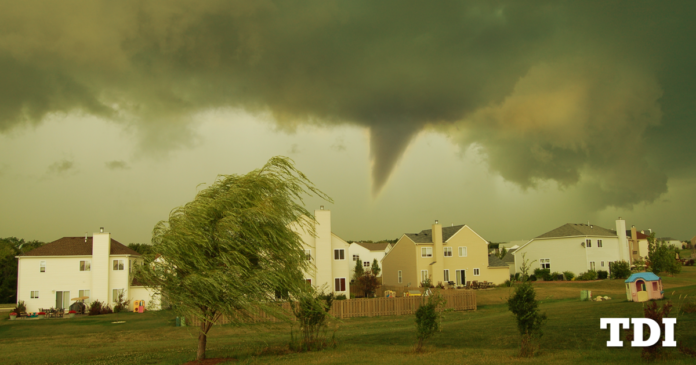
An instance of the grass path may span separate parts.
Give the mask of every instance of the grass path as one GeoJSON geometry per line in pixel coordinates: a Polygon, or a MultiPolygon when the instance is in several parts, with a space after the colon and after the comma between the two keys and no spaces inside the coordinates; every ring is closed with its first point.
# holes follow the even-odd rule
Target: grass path
{"type": "MultiPolygon", "coordinates": [[[[642,303],[626,302],[622,281],[606,280],[586,283],[535,284],[542,308],[549,316],[541,343],[542,353],[534,359],[517,358],[519,338],[514,321],[505,304],[509,290],[501,288],[479,292],[479,310],[470,312],[445,312],[441,330],[429,343],[424,354],[416,354],[412,351],[415,340],[414,316],[356,318],[333,323],[338,347],[319,352],[305,353],[289,353],[286,348],[290,338],[290,326],[285,324],[271,325],[215,326],[209,337],[208,357],[235,357],[243,364],[285,363],[290,364],[351,364],[362,363],[421,364],[432,363],[455,364],[486,364],[509,363],[532,364],[584,364],[640,362],[640,350],[628,347],[607,349],[605,344],[609,337],[608,330],[599,330],[599,317],[642,317],[642,303]],[[590,289],[595,294],[612,296],[613,300],[606,302],[579,302],[580,289],[590,289]]],[[[32,320],[12,321],[0,319],[0,363],[15,364],[66,363],[127,364],[180,364],[195,358],[197,329],[175,327],[171,311],[141,314],[129,313],[59,320],[32,320]],[[111,324],[118,320],[125,320],[125,324],[111,324]]],[[[684,273],[672,278],[663,278],[668,298],[679,303],[679,296],[696,296],[696,268],[685,268],[684,273]]],[[[676,340],[696,350],[696,313],[679,315],[676,330],[676,340]]],[[[695,360],[670,349],[670,359],[663,363],[694,364],[695,360]]]]}

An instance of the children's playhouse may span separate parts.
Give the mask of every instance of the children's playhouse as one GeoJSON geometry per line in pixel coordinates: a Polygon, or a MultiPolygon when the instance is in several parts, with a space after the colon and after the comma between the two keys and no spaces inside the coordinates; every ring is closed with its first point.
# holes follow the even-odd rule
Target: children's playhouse
{"type": "Polygon", "coordinates": [[[627,301],[644,302],[650,300],[659,299],[663,299],[663,289],[660,277],[651,272],[634,273],[625,281],[626,287],[627,301]]]}

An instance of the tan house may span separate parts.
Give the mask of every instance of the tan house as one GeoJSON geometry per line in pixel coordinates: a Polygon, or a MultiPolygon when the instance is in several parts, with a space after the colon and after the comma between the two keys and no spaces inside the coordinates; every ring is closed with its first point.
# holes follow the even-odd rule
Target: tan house
{"type": "Polygon", "coordinates": [[[418,287],[423,280],[430,277],[433,284],[452,282],[458,285],[463,285],[468,281],[487,281],[496,284],[502,283],[509,278],[509,266],[496,257],[488,254],[488,241],[484,239],[467,225],[443,227],[436,220],[431,229],[412,234],[404,234],[384,258],[382,262],[382,276],[384,285],[407,286],[418,287]]]}

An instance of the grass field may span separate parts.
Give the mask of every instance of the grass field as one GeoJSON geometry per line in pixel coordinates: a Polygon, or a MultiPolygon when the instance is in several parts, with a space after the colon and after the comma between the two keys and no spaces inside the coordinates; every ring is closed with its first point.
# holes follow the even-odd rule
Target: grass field
{"type": "MultiPolygon", "coordinates": [[[[207,357],[232,357],[245,364],[286,363],[290,364],[423,363],[456,363],[479,364],[514,363],[526,364],[617,363],[641,362],[640,349],[632,348],[626,342],[624,348],[605,348],[609,337],[608,330],[599,330],[599,319],[605,317],[642,317],[642,304],[626,302],[623,282],[616,279],[582,283],[535,283],[542,308],[549,316],[541,343],[541,353],[534,359],[518,359],[518,335],[513,317],[505,305],[509,290],[505,288],[478,292],[479,310],[470,312],[445,312],[441,330],[429,343],[424,354],[413,353],[415,338],[414,316],[356,318],[334,323],[338,347],[319,352],[291,353],[286,349],[290,338],[290,325],[268,325],[217,326],[210,332],[207,357]],[[609,295],[613,300],[605,302],[579,302],[580,289],[591,289],[594,295],[609,295]]],[[[141,314],[127,313],[59,320],[7,320],[7,313],[0,320],[0,362],[11,364],[63,363],[134,364],[179,364],[195,359],[197,334],[194,328],[174,327],[173,313],[165,311],[141,314]],[[113,325],[114,320],[126,323],[113,325]]],[[[667,297],[677,304],[685,295],[696,297],[696,268],[684,268],[683,273],[675,277],[663,277],[667,297]]],[[[679,315],[675,335],[677,341],[696,350],[696,313],[679,315]]],[[[667,352],[669,357],[664,363],[693,364],[696,360],[669,348],[667,352]]]]}

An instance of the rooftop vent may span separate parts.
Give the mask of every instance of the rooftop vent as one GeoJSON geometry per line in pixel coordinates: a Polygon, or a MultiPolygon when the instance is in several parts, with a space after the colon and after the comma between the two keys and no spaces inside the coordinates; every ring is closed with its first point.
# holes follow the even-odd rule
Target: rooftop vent
{"type": "Polygon", "coordinates": [[[324,206],[322,204],[320,207],[320,210],[324,210],[324,206]]]}
{"type": "Polygon", "coordinates": [[[104,231],[104,227],[100,227],[100,233],[103,233],[104,231]]]}
{"type": "Polygon", "coordinates": [[[435,224],[438,224],[440,222],[437,220],[435,220],[435,224]]]}

